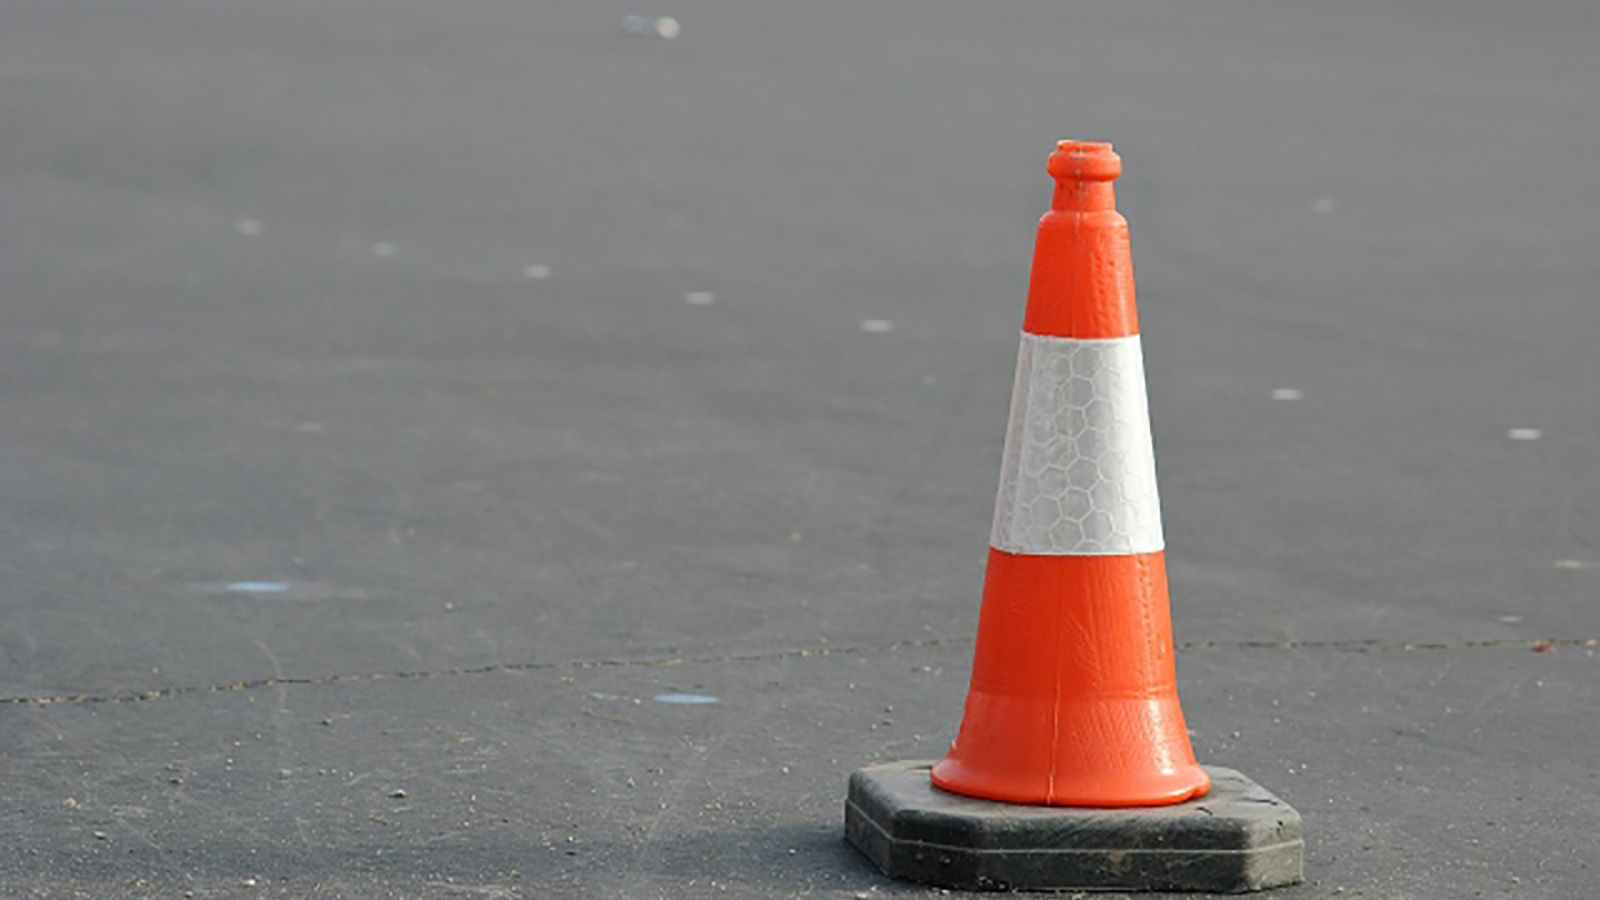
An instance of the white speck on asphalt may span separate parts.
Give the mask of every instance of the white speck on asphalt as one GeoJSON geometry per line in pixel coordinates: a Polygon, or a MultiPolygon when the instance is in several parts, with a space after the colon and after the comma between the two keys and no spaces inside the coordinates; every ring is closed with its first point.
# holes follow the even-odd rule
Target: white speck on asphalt
{"type": "Polygon", "coordinates": [[[666,16],[658,19],[655,24],[655,31],[658,36],[665,39],[672,39],[677,37],[681,32],[681,25],[674,17],[666,16]]]}
{"type": "Polygon", "coordinates": [[[240,235],[252,236],[260,234],[262,230],[262,223],[253,219],[242,219],[236,225],[236,229],[240,235]]]}
{"type": "Polygon", "coordinates": [[[1553,566],[1558,569],[1569,570],[1585,570],[1600,567],[1600,563],[1591,560],[1573,559],[1560,559],[1554,561],[1553,566]]]}
{"type": "Polygon", "coordinates": [[[1334,212],[1337,203],[1331,198],[1323,197],[1317,199],[1312,202],[1311,207],[1312,212],[1320,214],[1328,214],[1334,212]]]}
{"type": "Polygon", "coordinates": [[[282,593],[288,590],[287,584],[280,582],[256,581],[241,581],[228,584],[227,588],[230,592],[243,593],[282,593]]]}
{"type": "Polygon", "coordinates": [[[695,292],[689,292],[684,295],[684,301],[691,305],[704,306],[713,304],[716,300],[716,296],[714,293],[705,291],[697,291],[695,292]]]}
{"type": "Polygon", "coordinates": [[[1295,401],[1303,399],[1304,395],[1301,390],[1289,388],[1279,388],[1272,390],[1271,395],[1272,399],[1282,401],[1295,401]]]}
{"type": "Polygon", "coordinates": [[[380,257],[393,257],[396,253],[396,248],[394,244],[383,242],[373,244],[371,249],[373,254],[380,257]]]}
{"type": "Polygon", "coordinates": [[[894,325],[893,321],[884,319],[869,319],[861,321],[859,328],[863,332],[873,334],[881,334],[888,333],[893,330],[894,325]]]}
{"type": "Polygon", "coordinates": [[[551,274],[551,266],[536,264],[527,266],[524,270],[524,273],[527,278],[535,280],[540,280],[548,278],[551,274]]]}
{"type": "Polygon", "coordinates": [[[395,789],[390,792],[388,796],[394,799],[404,799],[408,797],[408,793],[403,789],[395,789]]]}
{"type": "Polygon", "coordinates": [[[1507,431],[1508,437],[1513,440],[1524,441],[1536,441],[1542,438],[1543,434],[1540,429],[1530,428],[1514,428],[1507,431]]]}
{"type": "Polygon", "coordinates": [[[654,697],[655,701],[666,704],[685,705],[712,705],[720,702],[717,697],[708,695],[685,693],[666,693],[654,697]]]}

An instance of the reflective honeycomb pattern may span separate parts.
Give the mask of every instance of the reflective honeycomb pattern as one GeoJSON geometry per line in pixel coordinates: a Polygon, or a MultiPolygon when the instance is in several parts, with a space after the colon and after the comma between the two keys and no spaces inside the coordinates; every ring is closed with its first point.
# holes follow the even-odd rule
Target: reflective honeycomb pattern
{"type": "Polygon", "coordinates": [[[1128,554],[1160,551],[1164,546],[1150,432],[1141,347],[1138,335],[1097,341],[1022,334],[991,542],[994,549],[1031,555],[1128,554]]]}

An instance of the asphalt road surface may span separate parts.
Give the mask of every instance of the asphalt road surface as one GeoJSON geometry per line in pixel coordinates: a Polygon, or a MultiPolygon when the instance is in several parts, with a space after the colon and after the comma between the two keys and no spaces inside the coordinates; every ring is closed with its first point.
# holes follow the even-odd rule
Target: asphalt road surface
{"type": "Polygon", "coordinates": [[[1131,220],[1186,709],[1201,759],[1245,771],[1305,814],[1309,881],[1281,898],[1587,897],[1599,890],[1600,393],[1600,12],[1591,4],[787,3],[350,0],[11,0],[0,11],[0,889],[4,897],[706,898],[927,896],[879,877],[840,838],[844,778],[859,764],[941,754],[961,712],[1035,220],[1050,196],[1042,161],[1058,137],[1111,139],[1124,159],[1119,205],[1131,220]],[[673,16],[677,37],[628,34],[627,15],[673,16]]]}

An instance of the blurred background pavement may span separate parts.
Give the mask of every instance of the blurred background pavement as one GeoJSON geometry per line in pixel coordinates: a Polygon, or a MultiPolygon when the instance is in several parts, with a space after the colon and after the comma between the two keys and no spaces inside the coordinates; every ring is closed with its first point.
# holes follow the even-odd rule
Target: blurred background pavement
{"type": "Polygon", "coordinates": [[[1242,769],[1306,814],[1309,883],[1279,897],[1585,896],[1599,858],[1600,706],[1592,641],[1600,637],[1600,295],[1600,11],[1587,4],[881,2],[796,4],[364,0],[241,2],[12,0],[0,17],[0,895],[50,897],[853,897],[927,894],[879,877],[841,841],[843,778],[867,761],[941,754],[960,716],[1035,221],[1049,200],[1043,160],[1058,137],[1114,140],[1124,160],[1119,206],[1131,221],[1186,709],[1201,759],[1242,769]]]}

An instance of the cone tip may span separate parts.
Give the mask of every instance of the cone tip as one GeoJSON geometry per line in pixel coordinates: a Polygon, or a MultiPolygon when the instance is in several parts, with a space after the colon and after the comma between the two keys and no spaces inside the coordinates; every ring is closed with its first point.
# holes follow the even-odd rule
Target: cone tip
{"type": "Polygon", "coordinates": [[[1110,142],[1063,140],[1058,142],[1047,163],[1047,170],[1058,181],[1113,181],[1121,174],[1121,161],[1110,142]]]}

